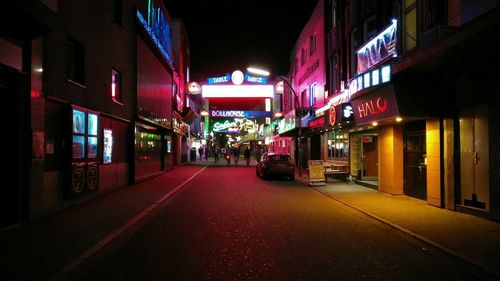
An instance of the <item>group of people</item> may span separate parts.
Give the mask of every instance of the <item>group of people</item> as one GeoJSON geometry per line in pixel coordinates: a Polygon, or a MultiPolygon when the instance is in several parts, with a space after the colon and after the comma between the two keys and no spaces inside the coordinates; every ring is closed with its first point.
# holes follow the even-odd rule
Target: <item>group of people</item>
{"type": "MultiPolygon", "coordinates": [[[[230,165],[231,161],[231,157],[233,158],[235,166],[236,165],[238,165],[240,157],[240,149],[236,147],[220,149],[219,147],[215,147],[214,152],[215,162],[219,162],[220,154],[223,153],[228,165],[230,165]]],[[[258,148],[252,151],[249,147],[246,147],[243,153],[244,158],[246,162],[246,165],[249,167],[252,154],[259,163],[261,155],[261,150],[258,148]]]]}
{"type": "MultiPolygon", "coordinates": [[[[220,148],[217,145],[213,150],[209,151],[205,150],[201,147],[198,148],[199,158],[200,160],[204,159],[208,159],[209,154],[213,155],[216,163],[220,160],[220,156],[223,155],[226,160],[229,166],[231,162],[231,158],[233,158],[234,164],[237,166],[240,158],[240,148],[236,147],[220,148]]],[[[248,167],[253,155],[259,163],[262,153],[261,148],[250,149],[249,147],[246,147],[243,153],[244,158],[248,167]]]]}

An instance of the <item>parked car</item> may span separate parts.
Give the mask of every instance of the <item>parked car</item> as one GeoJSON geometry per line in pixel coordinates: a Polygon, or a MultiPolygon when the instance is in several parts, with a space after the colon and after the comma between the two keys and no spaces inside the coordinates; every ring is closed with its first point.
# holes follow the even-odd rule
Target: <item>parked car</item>
{"type": "Polygon", "coordinates": [[[268,178],[272,176],[283,176],[287,177],[291,180],[294,180],[295,174],[295,168],[292,162],[290,155],[285,154],[265,153],[261,156],[261,161],[257,164],[256,169],[256,175],[264,178],[268,178]]]}

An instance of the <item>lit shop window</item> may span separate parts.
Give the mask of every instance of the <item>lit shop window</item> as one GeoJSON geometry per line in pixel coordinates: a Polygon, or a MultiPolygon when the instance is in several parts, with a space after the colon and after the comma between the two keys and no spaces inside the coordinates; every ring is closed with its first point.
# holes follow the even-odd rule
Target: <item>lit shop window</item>
{"type": "Polygon", "coordinates": [[[343,132],[335,131],[333,131],[328,134],[328,158],[333,159],[343,160],[347,159],[348,154],[349,150],[349,143],[348,134],[343,132]]]}
{"type": "Polygon", "coordinates": [[[78,159],[83,160],[88,159],[86,160],[96,159],[98,152],[98,116],[92,113],[86,112],[82,110],[73,109],[72,119],[73,123],[72,150],[72,157],[74,160],[78,159]]]}
{"type": "Polygon", "coordinates": [[[111,87],[111,96],[113,100],[114,101],[118,103],[122,103],[121,83],[121,78],[120,74],[117,70],[113,69],[112,68],[111,87]]]}

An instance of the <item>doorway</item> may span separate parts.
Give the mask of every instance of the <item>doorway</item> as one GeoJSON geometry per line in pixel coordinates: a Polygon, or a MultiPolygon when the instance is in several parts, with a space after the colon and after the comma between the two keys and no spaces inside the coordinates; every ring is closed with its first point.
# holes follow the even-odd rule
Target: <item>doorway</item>
{"type": "Polygon", "coordinates": [[[471,207],[487,211],[489,210],[489,157],[488,108],[487,103],[483,105],[465,109],[460,112],[460,119],[459,123],[460,129],[460,138],[461,202],[463,206],[471,207]]]}
{"type": "Polygon", "coordinates": [[[404,136],[404,193],[409,196],[425,200],[427,199],[427,187],[426,142],[425,122],[423,122],[423,126],[424,130],[414,131],[405,131],[404,136]]]}
{"type": "Polygon", "coordinates": [[[362,134],[361,149],[361,179],[367,181],[378,181],[378,133],[366,133],[362,134]]]}

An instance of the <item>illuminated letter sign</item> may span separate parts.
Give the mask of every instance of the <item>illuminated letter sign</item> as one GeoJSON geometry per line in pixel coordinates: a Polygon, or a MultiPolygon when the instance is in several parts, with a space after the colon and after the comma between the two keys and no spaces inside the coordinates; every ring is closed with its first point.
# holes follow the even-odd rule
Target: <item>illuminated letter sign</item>
{"type": "Polygon", "coordinates": [[[218,121],[214,123],[213,124],[212,130],[215,132],[226,132],[233,133],[244,132],[248,132],[248,130],[256,130],[256,127],[255,122],[249,119],[245,118],[233,118],[235,119],[230,119],[226,120],[218,121]]]}
{"type": "Polygon", "coordinates": [[[325,119],[323,118],[317,118],[315,119],[314,119],[310,121],[309,122],[309,127],[312,128],[319,128],[323,127],[325,123],[325,119]]]}
{"type": "Polygon", "coordinates": [[[265,77],[254,76],[247,74],[245,74],[245,80],[249,82],[262,84],[266,84],[267,82],[267,78],[265,77]]]}
{"type": "Polygon", "coordinates": [[[208,84],[215,84],[226,83],[230,81],[230,77],[229,74],[227,74],[224,76],[215,77],[209,78],[207,80],[208,84]]]}
{"type": "Polygon", "coordinates": [[[357,73],[363,73],[368,70],[372,67],[388,59],[388,58],[397,56],[396,44],[397,36],[397,21],[393,20],[391,25],[363,46],[356,51],[357,57],[357,73]]]}
{"type": "Polygon", "coordinates": [[[389,85],[378,90],[354,99],[351,101],[354,112],[354,118],[357,124],[362,124],[385,119],[395,117],[399,115],[393,87],[389,85]]]}
{"type": "Polygon", "coordinates": [[[244,117],[244,111],[228,110],[211,110],[210,115],[213,117],[244,117]]]}
{"type": "Polygon", "coordinates": [[[336,121],[336,113],[337,115],[335,108],[335,106],[331,106],[329,110],[329,122],[328,122],[330,126],[334,126],[336,121]]]}
{"type": "Polygon", "coordinates": [[[244,118],[242,117],[249,118],[257,118],[272,117],[273,112],[259,111],[247,111],[227,110],[211,110],[210,112],[210,116],[213,117],[235,117],[244,118]]]}

